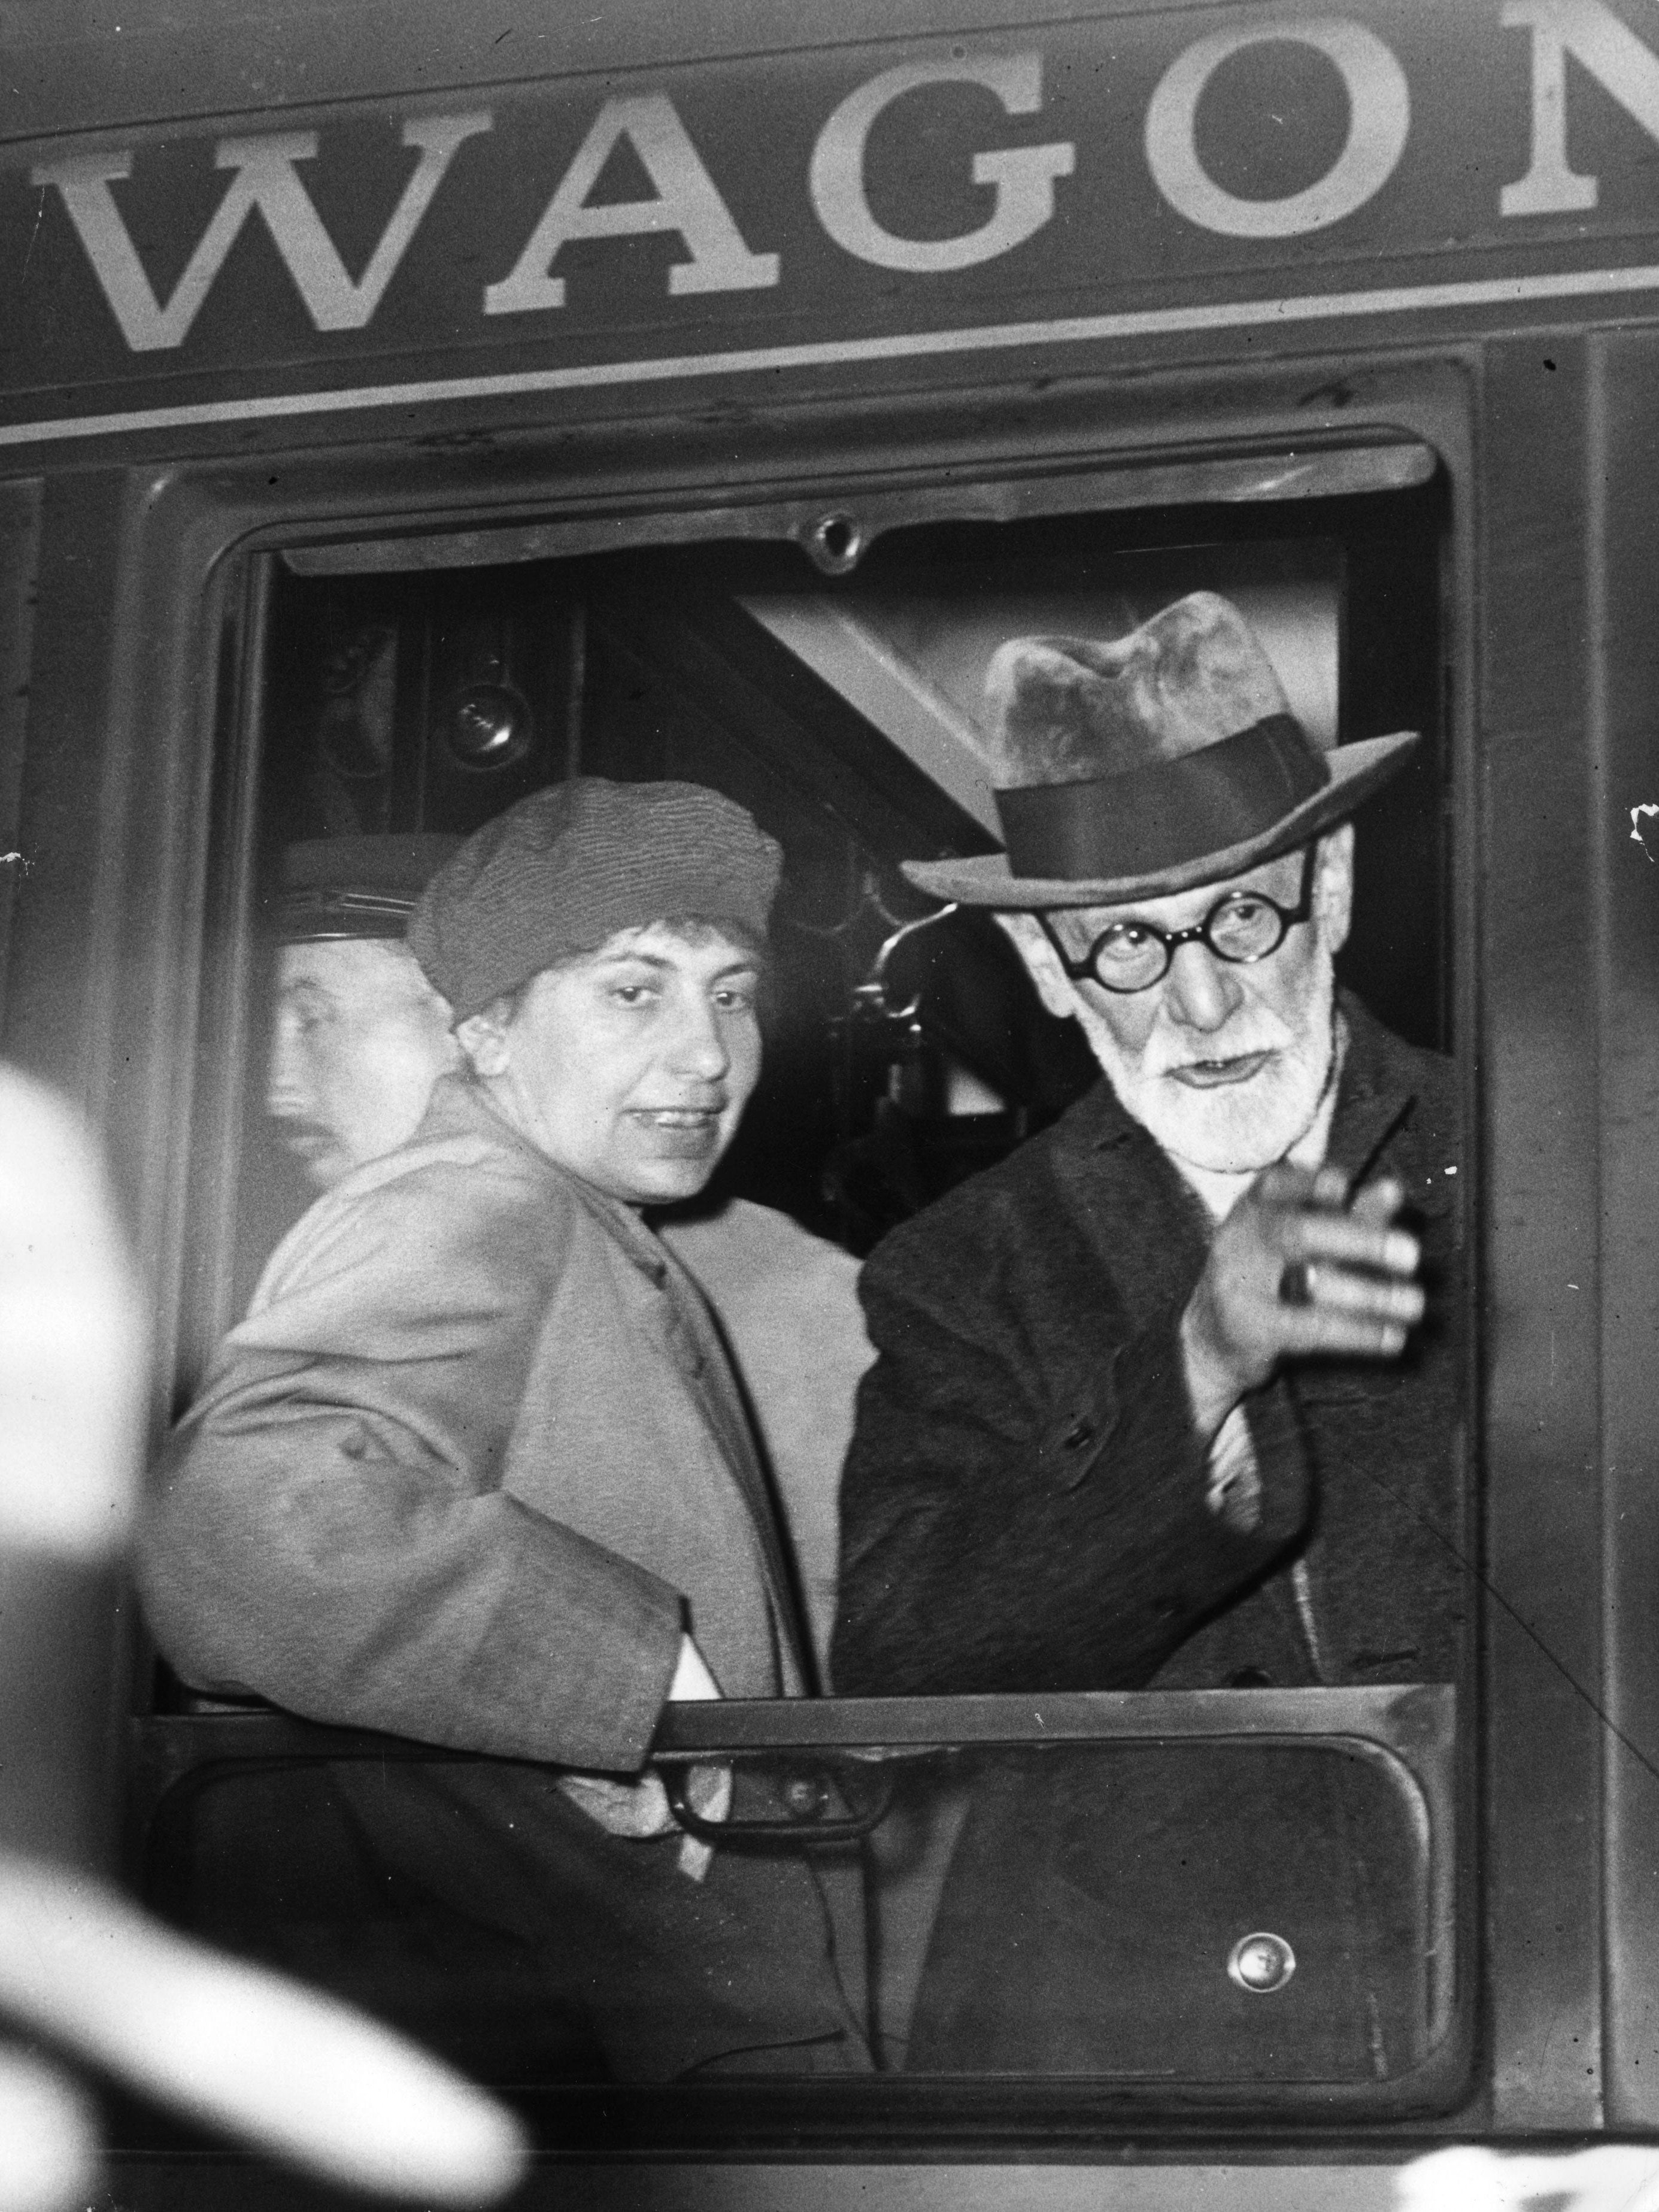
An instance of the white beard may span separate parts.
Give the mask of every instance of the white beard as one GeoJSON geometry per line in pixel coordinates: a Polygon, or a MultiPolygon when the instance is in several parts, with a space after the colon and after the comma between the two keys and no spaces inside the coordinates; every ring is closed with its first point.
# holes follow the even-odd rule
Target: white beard
{"type": "Polygon", "coordinates": [[[1327,956],[1317,961],[1299,1019],[1293,1025],[1259,1003],[1249,1000],[1224,1028],[1200,1040],[1159,1018],[1139,1052],[1132,1054],[1121,1046],[1103,1020],[1079,998],[1081,1018],[1091,1048],[1123,1108],[1174,1159],[1207,1172],[1252,1175],[1282,1159],[1310,1129],[1320,1109],[1333,1065],[1334,981],[1331,961],[1327,956]],[[1170,1071],[1200,1057],[1232,1057],[1261,1051],[1273,1054],[1260,1073],[1242,1083],[1199,1089],[1178,1081],[1170,1071]]]}

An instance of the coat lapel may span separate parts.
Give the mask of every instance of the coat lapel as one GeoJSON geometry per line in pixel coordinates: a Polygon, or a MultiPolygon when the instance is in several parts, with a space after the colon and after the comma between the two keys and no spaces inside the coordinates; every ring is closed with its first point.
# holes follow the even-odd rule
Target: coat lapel
{"type": "Polygon", "coordinates": [[[1150,1134],[1125,1112],[1104,1079],[1070,1113],[1058,1152],[1066,1209],[1083,1224],[1105,1275],[1119,1290],[1126,1311],[1139,1324],[1175,1302],[1184,1303],[1208,1258],[1209,1226],[1202,1208],[1150,1134]]]}
{"type": "Polygon", "coordinates": [[[782,1645],[786,1681],[815,1694],[820,1686],[792,1565],[781,1534],[781,1515],[754,1443],[750,1419],[725,1346],[702,1291],[678,1260],[655,1235],[635,1219],[630,1226],[654,1249],[653,1261],[663,1268],[665,1292],[673,1299],[677,1318],[688,1330],[698,1356],[696,1383],[700,1402],[746,1504],[767,1575],[769,1595],[782,1645]]]}
{"type": "Polygon", "coordinates": [[[672,1328],[683,1331],[690,1354],[679,1367],[744,1503],[765,1579],[779,1650],[780,1673],[787,1694],[817,1689],[817,1671],[788,1555],[781,1538],[779,1515],[755,1446],[738,1383],[706,1303],[689,1273],[631,1207],[607,1195],[535,1150],[477,1091],[468,1089],[457,1103],[484,1117],[494,1138],[514,1149],[537,1174],[566,1186],[602,1231],[669,1303],[672,1328]]]}

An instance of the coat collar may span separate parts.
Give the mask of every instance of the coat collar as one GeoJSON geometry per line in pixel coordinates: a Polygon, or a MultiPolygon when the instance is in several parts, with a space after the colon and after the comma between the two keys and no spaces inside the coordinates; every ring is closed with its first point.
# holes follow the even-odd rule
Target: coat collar
{"type": "Polygon", "coordinates": [[[606,1193],[547,1156],[520,1133],[496,1109],[483,1089],[464,1075],[450,1074],[439,1079],[420,1133],[422,1137],[481,1136],[507,1155],[531,1181],[561,1190],[587,1211],[623,1249],[632,1262],[659,1285],[667,1279],[668,1261],[661,1242],[645,1224],[638,1210],[606,1193]]]}

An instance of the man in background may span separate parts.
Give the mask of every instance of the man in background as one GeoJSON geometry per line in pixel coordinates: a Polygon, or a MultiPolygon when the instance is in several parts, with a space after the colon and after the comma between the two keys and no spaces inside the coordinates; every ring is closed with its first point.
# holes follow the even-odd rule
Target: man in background
{"type": "Polygon", "coordinates": [[[409,915],[429,878],[462,842],[458,836],[412,833],[307,841],[285,848],[274,908],[276,997],[266,1086],[266,1107],[283,1140],[319,1190],[330,1189],[353,1169],[407,1142],[424,1115],[434,1081],[461,1065],[448,1006],[429,983],[404,940],[409,915]]]}

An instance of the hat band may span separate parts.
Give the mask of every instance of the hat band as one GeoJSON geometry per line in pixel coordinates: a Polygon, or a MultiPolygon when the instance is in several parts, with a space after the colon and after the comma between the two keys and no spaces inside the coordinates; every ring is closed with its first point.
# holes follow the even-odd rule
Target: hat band
{"type": "Polygon", "coordinates": [[[278,933],[293,942],[339,937],[403,939],[415,902],[413,896],[386,893],[302,889],[283,891],[277,908],[278,933]]]}
{"type": "Polygon", "coordinates": [[[1330,782],[1328,767],[1292,716],[1279,713],[1240,732],[1176,759],[1094,780],[998,790],[995,795],[1012,872],[1015,878],[1075,880],[1140,878],[1242,844],[1271,830],[1330,782]]]}

